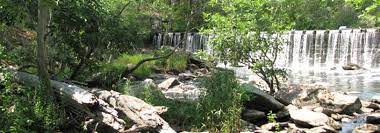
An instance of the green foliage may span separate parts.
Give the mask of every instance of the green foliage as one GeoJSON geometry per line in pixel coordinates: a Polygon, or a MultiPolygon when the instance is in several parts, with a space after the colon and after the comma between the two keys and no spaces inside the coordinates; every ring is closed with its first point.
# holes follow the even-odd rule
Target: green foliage
{"type": "Polygon", "coordinates": [[[134,97],[135,96],[141,99],[150,104],[158,106],[164,106],[168,108],[168,111],[164,113],[161,115],[170,125],[179,127],[180,128],[187,131],[191,130],[195,130],[196,128],[201,126],[201,122],[199,120],[198,122],[200,116],[197,110],[197,102],[192,102],[178,101],[165,98],[165,97],[159,89],[152,86],[147,85],[144,85],[140,86],[133,86],[133,88],[130,85],[129,88],[124,90],[129,90],[131,93],[131,89],[137,89],[141,91],[138,93],[134,93],[134,97]]]}
{"type": "Polygon", "coordinates": [[[244,90],[243,89],[236,80],[232,72],[226,71],[228,72],[222,71],[215,73],[209,78],[205,78],[202,84],[206,89],[206,95],[200,99],[199,107],[198,111],[200,116],[202,116],[202,120],[204,128],[211,132],[239,132],[240,128],[240,117],[241,111],[243,107],[243,101],[247,98],[244,94],[244,90]]]}
{"type": "Polygon", "coordinates": [[[1,83],[6,88],[1,88],[0,93],[0,115],[0,130],[6,132],[38,132],[53,131],[58,129],[64,122],[62,114],[58,112],[59,110],[55,104],[41,99],[43,98],[38,90],[34,88],[23,86],[19,86],[16,84],[9,82],[8,78],[12,75],[2,73],[6,76],[7,79],[1,83]]]}
{"type": "MultiPolygon", "coordinates": [[[[189,59],[189,54],[188,54],[185,52],[179,51],[177,51],[170,56],[168,58],[157,60],[155,64],[159,67],[163,68],[167,71],[175,70],[176,71],[182,71],[186,70],[188,61],[189,59]]],[[[171,52],[171,49],[164,47],[160,49],[154,51],[155,55],[159,56],[163,56],[166,55],[171,52]]]]}
{"type": "MultiPolygon", "coordinates": [[[[102,75],[97,77],[100,78],[99,81],[101,81],[105,86],[109,86],[111,85],[113,80],[118,79],[120,79],[121,74],[128,68],[129,69],[135,65],[140,61],[151,56],[150,54],[131,54],[125,53],[121,55],[121,56],[114,60],[109,63],[105,63],[100,65],[102,71],[102,75]]],[[[146,77],[153,73],[152,66],[154,65],[154,61],[149,61],[151,62],[146,62],[143,64],[132,73],[133,75],[138,77],[141,78],[146,77]]]]}
{"type": "Polygon", "coordinates": [[[212,55],[203,50],[197,50],[197,51],[193,53],[193,56],[202,60],[205,61],[206,65],[209,66],[213,66],[217,63],[217,59],[212,55]]]}
{"type": "Polygon", "coordinates": [[[189,60],[189,55],[187,53],[183,53],[177,52],[175,53],[169,57],[166,61],[166,70],[173,70],[182,71],[186,70],[187,66],[188,58],[189,60]]]}
{"type": "Polygon", "coordinates": [[[276,114],[274,114],[271,110],[267,115],[268,121],[271,123],[275,123],[276,124],[275,127],[275,131],[278,132],[281,130],[279,123],[278,124],[276,120],[277,118],[276,114]]]}
{"type": "Polygon", "coordinates": [[[249,65],[250,69],[259,74],[268,85],[272,93],[274,93],[275,87],[279,87],[278,76],[283,76],[283,70],[274,67],[274,63],[276,62],[277,56],[282,47],[281,46],[285,42],[278,36],[282,31],[290,29],[292,25],[289,17],[282,14],[282,5],[274,4],[269,1],[262,0],[256,1],[222,1],[212,0],[209,4],[214,7],[219,8],[224,13],[214,13],[212,12],[205,15],[205,18],[210,25],[203,30],[207,33],[217,35],[210,42],[215,52],[216,57],[226,62],[231,62],[237,64],[237,62],[249,65]]]}

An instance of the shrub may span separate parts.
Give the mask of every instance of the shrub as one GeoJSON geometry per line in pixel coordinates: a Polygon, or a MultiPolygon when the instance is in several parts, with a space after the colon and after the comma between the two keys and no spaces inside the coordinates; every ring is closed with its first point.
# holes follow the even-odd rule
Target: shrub
{"type": "Polygon", "coordinates": [[[45,132],[47,131],[52,132],[58,129],[64,122],[62,113],[59,112],[58,106],[54,103],[47,101],[42,100],[42,95],[37,91],[40,90],[35,88],[24,86],[20,86],[16,84],[6,81],[2,83],[6,86],[0,93],[0,127],[0,131],[9,132],[45,132]]]}
{"type": "Polygon", "coordinates": [[[189,101],[179,101],[165,98],[165,96],[157,88],[150,86],[144,86],[144,90],[142,94],[137,96],[139,98],[150,104],[157,106],[164,106],[168,108],[168,109],[169,110],[161,115],[170,125],[175,126],[176,126],[182,130],[190,131],[191,130],[195,130],[199,127],[201,127],[201,122],[199,121],[201,116],[197,113],[197,102],[189,101]]]}
{"type": "Polygon", "coordinates": [[[182,71],[186,70],[187,66],[188,58],[189,60],[189,55],[186,53],[175,53],[169,57],[166,62],[168,62],[165,64],[167,64],[165,68],[167,69],[165,70],[173,70],[182,71]]]}
{"type": "Polygon", "coordinates": [[[202,117],[203,126],[210,132],[239,132],[240,128],[240,116],[243,105],[243,101],[247,98],[244,94],[244,90],[242,86],[240,86],[233,74],[233,72],[227,71],[220,71],[215,73],[210,77],[203,80],[202,84],[206,89],[206,95],[200,99],[199,108],[199,113],[202,117]]]}
{"type": "MultiPolygon", "coordinates": [[[[189,59],[189,54],[188,54],[185,52],[179,51],[181,52],[176,51],[178,52],[172,53],[174,54],[165,59],[161,59],[156,61],[156,65],[163,68],[168,71],[174,70],[178,71],[182,71],[186,70],[188,61],[189,59]]],[[[154,53],[159,56],[163,56],[171,52],[171,49],[164,47],[163,48],[156,50],[154,53]]]]}

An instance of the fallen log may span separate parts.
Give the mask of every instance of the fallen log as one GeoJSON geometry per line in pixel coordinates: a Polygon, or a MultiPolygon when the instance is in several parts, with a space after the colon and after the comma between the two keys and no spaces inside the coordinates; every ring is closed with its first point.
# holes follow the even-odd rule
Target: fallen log
{"type": "MultiPolygon", "coordinates": [[[[175,132],[164,119],[163,119],[158,115],[166,111],[166,108],[153,106],[146,103],[142,100],[135,97],[124,95],[114,91],[109,91],[98,89],[91,89],[56,81],[51,80],[52,87],[58,91],[66,97],[70,97],[70,98],[79,104],[74,107],[80,108],[79,110],[83,111],[91,118],[85,122],[86,128],[87,130],[91,131],[91,130],[95,131],[99,124],[104,125],[110,127],[112,131],[117,132],[135,132],[143,130],[152,129],[162,132],[168,133],[175,132]],[[127,127],[127,123],[123,119],[126,117],[130,119],[135,123],[132,127],[127,127]]],[[[17,82],[31,86],[38,87],[40,82],[37,76],[23,72],[11,71],[14,74],[13,79],[17,82]]]]}

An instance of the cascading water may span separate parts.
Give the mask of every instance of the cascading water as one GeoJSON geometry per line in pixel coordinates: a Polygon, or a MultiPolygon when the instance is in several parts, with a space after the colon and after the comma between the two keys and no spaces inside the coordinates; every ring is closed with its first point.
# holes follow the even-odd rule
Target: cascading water
{"type": "Polygon", "coordinates": [[[288,34],[290,42],[291,43],[284,47],[285,53],[289,54],[287,60],[286,66],[291,68],[292,70],[305,69],[317,69],[326,67],[329,68],[341,66],[351,63],[356,64],[365,68],[369,69],[374,68],[378,68],[380,63],[380,34],[378,30],[372,29],[361,30],[359,29],[352,30],[337,30],[323,31],[325,30],[317,31],[293,31],[288,34]]]}
{"type": "MultiPolygon", "coordinates": [[[[364,99],[380,96],[380,29],[346,29],[344,30],[321,30],[299,31],[290,31],[281,36],[287,40],[283,47],[283,51],[280,52],[281,56],[276,63],[276,66],[290,69],[289,76],[289,83],[323,83],[330,86],[334,91],[342,91],[351,93],[355,92],[364,99]],[[348,63],[360,65],[364,70],[345,71],[341,68],[348,63]]],[[[193,52],[199,49],[210,51],[211,50],[207,45],[208,40],[212,39],[213,35],[203,35],[196,33],[171,33],[163,34],[159,33],[154,38],[154,45],[159,47],[163,45],[175,46],[181,42],[183,38],[187,38],[180,47],[185,48],[188,52],[193,52]]],[[[237,73],[248,75],[247,70],[241,69],[236,69],[237,73]]]]}

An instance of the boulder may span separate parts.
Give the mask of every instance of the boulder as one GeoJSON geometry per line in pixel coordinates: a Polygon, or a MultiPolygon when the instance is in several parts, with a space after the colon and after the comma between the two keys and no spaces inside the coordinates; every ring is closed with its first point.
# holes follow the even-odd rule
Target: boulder
{"type": "Polygon", "coordinates": [[[266,118],[266,114],[264,112],[253,109],[245,109],[247,110],[243,110],[242,115],[242,119],[250,122],[255,122],[261,119],[262,119],[266,118]]]}
{"type": "Polygon", "coordinates": [[[289,127],[287,131],[287,133],[333,133],[337,132],[337,131],[328,126],[321,126],[308,129],[310,128],[307,128],[297,127],[296,124],[292,123],[288,123],[289,127]]]}
{"type": "Polygon", "coordinates": [[[167,79],[158,85],[159,88],[162,89],[166,90],[176,85],[178,85],[181,83],[175,78],[171,78],[167,79]]]}
{"type": "Polygon", "coordinates": [[[312,104],[318,103],[318,95],[322,95],[330,93],[330,92],[327,88],[320,85],[289,85],[288,88],[279,90],[275,93],[275,97],[281,101],[282,103],[287,104],[285,105],[292,104],[298,106],[304,106],[312,104]]]}
{"type": "Polygon", "coordinates": [[[371,113],[373,114],[369,114],[366,119],[366,122],[372,124],[380,124],[380,113],[371,113]]]}
{"type": "Polygon", "coordinates": [[[296,125],[300,125],[299,126],[308,128],[321,126],[326,125],[329,121],[329,117],[326,115],[322,113],[310,111],[311,110],[301,109],[299,110],[289,110],[290,116],[292,120],[293,120],[296,125]]]}
{"type": "Polygon", "coordinates": [[[334,113],[351,115],[352,114],[356,112],[360,112],[362,107],[360,99],[357,96],[345,95],[341,93],[335,92],[333,92],[329,95],[323,95],[319,97],[320,104],[323,108],[323,113],[330,115],[334,113]]]}
{"type": "Polygon", "coordinates": [[[353,133],[379,133],[380,131],[380,130],[379,126],[378,126],[371,124],[365,124],[360,126],[359,126],[355,128],[354,127],[353,133]]]}
{"type": "Polygon", "coordinates": [[[285,106],[274,98],[274,97],[263,91],[257,88],[252,85],[248,84],[243,84],[242,86],[244,87],[246,91],[245,92],[249,95],[250,99],[245,103],[245,107],[253,109],[252,108],[258,109],[261,111],[267,112],[271,111],[276,112],[284,108],[285,106]]]}
{"type": "Polygon", "coordinates": [[[368,106],[366,107],[369,108],[376,110],[380,110],[380,104],[375,103],[372,103],[368,106]]]}
{"type": "Polygon", "coordinates": [[[343,66],[342,67],[343,70],[358,70],[362,68],[358,65],[356,64],[348,63],[350,64],[347,64],[343,66]]]}
{"type": "Polygon", "coordinates": [[[310,128],[314,127],[325,126],[329,127],[329,129],[337,130],[341,129],[341,125],[337,122],[331,118],[324,114],[319,112],[314,112],[309,110],[303,109],[297,110],[299,109],[291,109],[289,111],[291,119],[293,120],[295,124],[301,127],[310,128]]]}
{"type": "Polygon", "coordinates": [[[243,132],[254,132],[254,131],[257,127],[257,126],[247,121],[240,119],[241,128],[243,132]]]}

